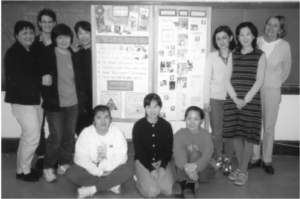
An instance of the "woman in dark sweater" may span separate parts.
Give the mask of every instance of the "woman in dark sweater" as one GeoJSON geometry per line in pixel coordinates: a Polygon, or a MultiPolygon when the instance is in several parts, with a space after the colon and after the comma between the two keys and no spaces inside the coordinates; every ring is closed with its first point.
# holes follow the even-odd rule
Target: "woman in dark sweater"
{"type": "Polygon", "coordinates": [[[82,130],[86,127],[90,126],[93,121],[93,109],[92,98],[93,100],[92,91],[92,66],[91,43],[91,26],[89,22],[84,21],[80,21],[75,25],[74,29],[79,41],[78,50],[76,53],[80,74],[81,75],[82,89],[85,99],[85,104],[83,104],[83,110],[84,111],[80,112],[76,128],[77,135],[79,135],[82,130]]]}
{"type": "Polygon", "coordinates": [[[81,82],[79,77],[80,72],[76,63],[75,56],[70,46],[73,39],[73,33],[70,27],[64,24],[59,24],[54,27],[51,33],[51,37],[52,43],[47,50],[44,60],[43,74],[47,74],[51,75],[53,82],[51,86],[44,86],[42,92],[43,102],[42,106],[46,112],[46,116],[49,127],[50,134],[47,141],[45,158],[44,161],[44,177],[47,182],[52,182],[57,179],[54,170],[54,165],[58,162],[57,174],[64,174],[69,167],[73,157],[72,153],[74,149],[75,134],[75,130],[79,112],[82,108],[83,100],[82,102],[81,82]]]}
{"type": "Polygon", "coordinates": [[[39,173],[35,170],[31,168],[31,165],[34,154],[39,142],[40,134],[40,129],[42,117],[42,110],[40,106],[40,91],[41,83],[48,86],[52,81],[46,76],[41,78],[35,59],[35,54],[31,47],[34,40],[35,29],[33,24],[27,21],[18,21],[15,25],[14,30],[14,34],[16,41],[6,53],[4,58],[6,89],[5,102],[10,103],[12,107],[12,113],[16,118],[22,129],[19,146],[17,154],[17,171],[16,178],[21,180],[33,182],[39,180],[39,173]]]}
{"type": "Polygon", "coordinates": [[[157,94],[151,93],[146,96],[144,100],[144,107],[146,112],[146,116],[138,121],[134,124],[132,137],[133,139],[135,154],[134,161],[135,159],[136,177],[136,185],[142,195],[148,198],[152,198],[155,197],[161,193],[165,195],[172,195],[172,186],[174,182],[174,178],[171,170],[170,161],[172,156],[173,138],[173,132],[170,123],[158,116],[162,106],[162,102],[160,98],[157,94]]]}

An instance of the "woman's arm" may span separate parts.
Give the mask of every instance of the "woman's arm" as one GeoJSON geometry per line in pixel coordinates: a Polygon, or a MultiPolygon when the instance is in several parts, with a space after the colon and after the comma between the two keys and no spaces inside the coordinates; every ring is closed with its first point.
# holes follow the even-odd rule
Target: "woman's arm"
{"type": "MultiPolygon", "coordinates": [[[[204,150],[201,157],[197,162],[196,160],[197,168],[197,172],[202,171],[206,168],[210,161],[213,155],[214,151],[214,144],[211,136],[210,133],[206,133],[204,139],[206,140],[202,143],[204,143],[204,150]]],[[[205,129],[200,129],[203,130],[205,129]]]]}
{"type": "Polygon", "coordinates": [[[246,95],[244,99],[246,103],[251,102],[254,96],[260,89],[263,84],[265,75],[266,63],[266,57],[263,53],[259,60],[258,65],[257,71],[256,80],[249,92],[246,95]]]}
{"type": "Polygon", "coordinates": [[[171,126],[170,123],[167,122],[166,127],[165,129],[162,129],[166,132],[162,132],[160,133],[165,133],[166,135],[164,148],[165,149],[161,152],[164,153],[163,158],[161,162],[161,167],[165,169],[166,169],[167,165],[170,161],[172,157],[173,149],[173,131],[171,126]]]}
{"type": "Polygon", "coordinates": [[[174,137],[173,152],[174,154],[175,164],[178,168],[183,169],[187,163],[187,157],[183,144],[182,135],[180,135],[180,132],[177,132],[174,137]]]}
{"type": "Polygon", "coordinates": [[[212,58],[212,53],[210,53],[207,57],[205,71],[204,88],[203,87],[204,91],[204,104],[209,104],[210,96],[211,81],[212,71],[212,60],[211,56],[212,58]]]}
{"type": "Polygon", "coordinates": [[[282,69],[281,80],[282,82],[280,83],[284,83],[288,77],[290,73],[291,69],[292,60],[291,59],[291,53],[290,46],[287,42],[287,48],[284,53],[284,57],[282,65],[282,69]]]}

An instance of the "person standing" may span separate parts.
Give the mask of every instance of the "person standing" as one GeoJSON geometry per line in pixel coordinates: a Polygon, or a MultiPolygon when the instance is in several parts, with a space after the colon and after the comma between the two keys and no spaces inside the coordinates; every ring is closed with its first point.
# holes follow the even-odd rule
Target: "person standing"
{"type": "Polygon", "coordinates": [[[142,195],[148,198],[153,198],[157,196],[161,193],[168,196],[172,195],[172,186],[174,182],[174,177],[172,172],[170,163],[172,155],[173,141],[173,132],[170,123],[159,116],[162,105],[162,101],[158,95],[154,93],[149,93],[144,99],[144,105],[146,116],[135,123],[133,128],[132,135],[135,153],[134,159],[135,161],[135,168],[136,186],[142,195]]]}
{"type": "Polygon", "coordinates": [[[27,21],[17,21],[14,27],[14,35],[16,42],[9,48],[4,57],[5,77],[5,86],[6,92],[4,101],[11,104],[12,109],[12,113],[17,120],[21,127],[21,133],[19,145],[17,153],[17,169],[16,178],[22,180],[30,182],[35,182],[39,180],[40,173],[31,167],[34,154],[39,142],[42,117],[42,110],[40,106],[41,101],[40,92],[41,84],[46,85],[51,85],[51,79],[43,76],[42,79],[39,73],[39,69],[36,63],[34,51],[31,49],[35,34],[35,29],[33,24],[27,21]]]}
{"type": "Polygon", "coordinates": [[[75,24],[74,30],[76,34],[79,41],[78,47],[78,51],[75,53],[77,58],[78,63],[81,76],[82,88],[84,95],[85,101],[83,105],[83,111],[80,112],[76,128],[77,135],[79,135],[84,128],[91,125],[93,121],[93,110],[92,79],[92,65],[91,42],[91,26],[89,22],[84,21],[80,21],[75,24]]]}
{"type": "Polygon", "coordinates": [[[50,134],[47,140],[44,164],[43,176],[47,182],[53,182],[57,180],[54,168],[57,161],[58,165],[57,174],[65,174],[66,170],[69,168],[73,158],[73,154],[75,138],[75,130],[79,111],[82,110],[82,106],[80,72],[73,52],[70,46],[73,40],[73,33],[70,27],[64,24],[58,24],[52,29],[51,36],[52,43],[47,50],[44,62],[44,69],[43,74],[47,74],[51,75],[53,81],[51,86],[43,86],[42,94],[43,100],[42,106],[46,113],[46,117],[49,127],[50,134]]]}
{"type": "MultiPolygon", "coordinates": [[[[36,36],[32,45],[32,47],[35,51],[36,55],[36,59],[39,67],[43,67],[42,62],[46,49],[46,47],[50,45],[52,43],[51,40],[51,32],[53,28],[56,24],[56,16],[55,12],[50,9],[44,9],[39,12],[39,13],[37,17],[37,23],[38,27],[41,32],[41,34],[36,36]]],[[[39,142],[39,144],[36,150],[37,160],[35,167],[37,170],[42,172],[43,170],[44,159],[46,147],[45,128],[44,130],[45,122],[45,113],[44,111],[43,118],[41,129],[41,134],[39,142]]]]}
{"type": "Polygon", "coordinates": [[[216,51],[210,53],[207,58],[205,74],[204,89],[204,110],[210,113],[210,123],[212,130],[212,136],[214,143],[214,157],[216,161],[216,169],[222,168],[224,174],[228,174],[232,171],[232,167],[231,162],[234,156],[234,152],[233,141],[229,139],[224,140],[224,150],[223,147],[223,128],[224,106],[226,98],[227,91],[224,82],[224,78],[227,66],[229,64],[228,60],[233,58],[231,53],[235,47],[235,40],[233,34],[231,30],[228,26],[219,26],[215,31],[212,38],[212,42],[214,47],[216,51]],[[223,160],[223,149],[225,154],[223,160]]]}
{"type": "Polygon", "coordinates": [[[253,148],[253,144],[258,144],[260,140],[262,121],[260,91],[264,79],[266,64],[266,58],[264,53],[257,48],[257,41],[258,31],[252,22],[241,22],[236,29],[237,47],[232,56],[232,62],[228,65],[225,78],[225,82],[228,93],[225,104],[224,115],[224,130],[223,137],[229,139],[234,139],[234,146],[238,161],[238,168],[229,174],[228,178],[234,181],[234,184],[239,185],[244,185],[248,179],[247,167],[252,155],[253,148]]]}
{"type": "Polygon", "coordinates": [[[266,20],[264,31],[264,36],[258,38],[258,45],[261,50],[265,52],[267,59],[267,63],[265,79],[261,91],[262,106],[263,126],[263,146],[262,155],[263,161],[261,160],[260,151],[260,144],[254,146],[252,159],[248,166],[249,170],[255,167],[260,167],[262,162],[265,173],[271,174],[275,173],[272,163],[273,146],[274,140],[275,128],[279,107],[281,100],[281,87],[288,77],[291,69],[291,52],[289,43],[283,39],[286,35],[286,21],[284,16],[273,16],[266,20]]]}

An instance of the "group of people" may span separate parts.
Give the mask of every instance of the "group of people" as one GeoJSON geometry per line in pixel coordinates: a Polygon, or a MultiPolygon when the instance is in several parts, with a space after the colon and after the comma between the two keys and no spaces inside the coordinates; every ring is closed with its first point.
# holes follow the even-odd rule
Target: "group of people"
{"type": "Polygon", "coordinates": [[[216,50],[208,55],[204,85],[204,110],[209,113],[215,152],[214,156],[217,168],[222,168],[224,174],[229,174],[228,179],[233,180],[235,185],[243,185],[247,182],[249,175],[247,169],[251,169],[257,167],[263,167],[266,173],[271,174],[276,173],[272,164],[273,143],[274,141],[275,127],[281,98],[281,86],[288,77],[291,69],[291,53],[289,43],[283,39],[286,34],[286,22],[284,16],[272,16],[266,20],[263,36],[258,37],[258,30],[254,24],[250,22],[243,22],[238,25],[236,29],[236,42],[232,32],[228,26],[221,26],[216,29],[213,35],[212,41],[213,45],[216,50]],[[238,162],[237,168],[233,170],[231,162],[235,152],[238,162]],[[261,137],[263,137],[263,144],[262,157],[260,153],[261,137]],[[260,135],[263,128],[263,136],[260,135]]]}
{"type": "Polygon", "coordinates": [[[109,190],[117,194],[121,192],[121,184],[133,178],[140,193],[149,199],[162,194],[168,196],[174,194],[193,199],[200,184],[209,182],[218,168],[238,185],[244,185],[248,179],[248,170],[262,165],[268,174],[275,174],[271,161],[275,126],[281,97],[280,87],[287,78],[291,67],[291,54],[289,44],[282,39],[286,33],[284,16],[273,16],[266,21],[264,36],[258,38],[258,29],[250,22],[242,22],[236,29],[236,41],[229,27],[221,26],[216,29],[212,38],[213,45],[216,50],[208,55],[204,87],[204,111],[195,105],[186,109],[185,116],[186,128],[179,129],[174,136],[171,124],[160,116],[160,111],[163,105],[159,95],[150,92],[144,99],[145,117],[137,121],[133,126],[132,137],[135,152],[133,165],[128,163],[126,138],[120,129],[112,124],[112,118],[109,107],[101,105],[92,108],[91,27],[89,23],[84,21],[79,22],[73,27],[79,42],[78,48],[72,48],[73,32],[70,27],[64,24],[57,24],[55,13],[49,9],[44,9],[39,12],[37,22],[42,34],[36,37],[34,25],[26,21],[19,21],[15,24],[14,33],[16,41],[5,55],[6,97],[4,101],[11,104],[13,113],[21,127],[22,131],[17,156],[17,169],[16,178],[24,181],[35,182],[42,176],[48,182],[55,182],[57,178],[56,174],[64,174],[69,181],[78,186],[79,199],[93,196],[96,192],[109,190]],[[201,127],[205,112],[210,112],[211,133],[201,127]],[[263,159],[260,158],[260,143],[262,122],[264,135],[263,140],[263,159]],[[50,135],[45,143],[44,119],[47,119],[50,135]],[[239,163],[233,171],[231,163],[235,152],[239,163]],[[31,163],[36,152],[38,158],[35,169],[31,168],[31,163]],[[78,136],[75,145],[75,131],[78,136]]]}
{"type": "Polygon", "coordinates": [[[10,103],[12,108],[12,112],[20,125],[22,131],[17,156],[17,171],[16,178],[21,180],[33,182],[38,181],[42,174],[47,182],[54,182],[57,178],[55,172],[56,168],[58,174],[64,174],[73,161],[73,155],[75,139],[75,132],[80,133],[83,128],[91,124],[93,119],[92,108],[92,82],[91,77],[92,73],[91,58],[91,27],[89,22],[81,21],[75,25],[74,30],[77,36],[79,43],[78,48],[70,48],[73,41],[73,32],[71,28],[64,24],[57,24],[55,12],[49,9],[42,9],[37,16],[37,24],[41,32],[39,36],[35,36],[35,27],[31,22],[25,21],[19,21],[15,24],[14,31],[14,35],[16,42],[9,48],[4,57],[6,85],[5,102],[10,103]],[[47,119],[50,133],[46,143],[44,129],[45,119],[47,119]],[[31,163],[36,152],[38,159],[36,163],[36,169],[31,168],[31,163]]]}

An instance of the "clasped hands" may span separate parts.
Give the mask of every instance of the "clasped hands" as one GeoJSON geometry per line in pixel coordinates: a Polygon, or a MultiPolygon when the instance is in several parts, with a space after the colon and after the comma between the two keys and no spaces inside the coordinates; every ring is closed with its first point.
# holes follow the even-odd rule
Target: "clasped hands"
{"type": "Polygon", "coordinates": [[[184,169],[186,173],[189,177],[191,179],[195,181],[197,181],[199,177],[198,178],[197,169],[197,164],[195,163],[187,163],[184,167],[184,169]]]}
{"type": "Polygon", "coordinates": [[[162,181],[165,177],[166,173],[166,169],[165,169],[161,167],[160,168],[161,162],[162,161],[157,161],[159,162],[156,162],[152,164],[155,169],[150,173],[153,179],[158,182],[162,181]]]}
{"type": "Polygon", "coordinates": [[[247,102],[243,99],[240,99],[236,97],[234,97],[233,100],[235,104],[236,104],[238,109],[242,109],[245,105],[246,107],[247,102]]]}

